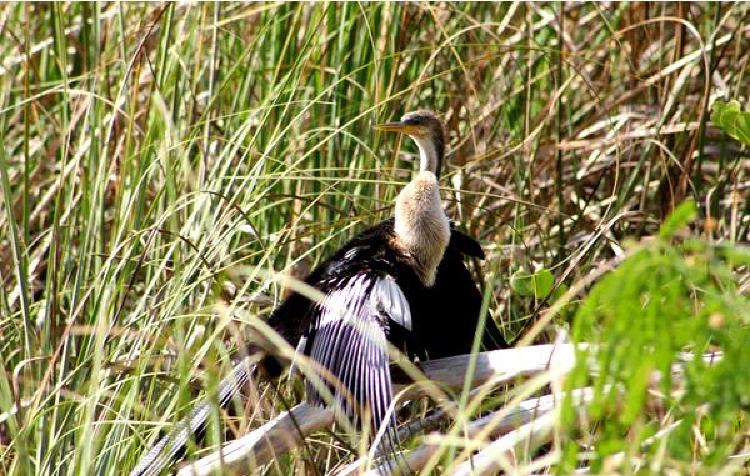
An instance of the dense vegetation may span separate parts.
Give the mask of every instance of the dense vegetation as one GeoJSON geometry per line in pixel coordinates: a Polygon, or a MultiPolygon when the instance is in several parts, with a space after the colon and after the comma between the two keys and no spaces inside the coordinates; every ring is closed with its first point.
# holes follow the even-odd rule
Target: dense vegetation
{"type": "MultiPolygon", "coordinates": [[[[585,3],[565,4],[473,3],[219,4],[41,3],[0,5],[0,189],[0,361],[0,474],[122,474],[156,435],[155,427],[176,421],[199,395],[196,386],[211,390],[249,331],[243,324],[265,316],[284,295],[285,276],[300,276],[365,226],[392,214],[392,200],[413,169],[411,144],[374,132],[371,126],[419,107],[442,112],[450,129],[450,164],[442,182],[448,214],[482,242],[489,257],[481,265],[482,284],[493,319],[510,340],[548,342],[553,324],[570,329],[573,340],[591,342],[565,386],[593,386],[596,396],[583,413],[567,398],[552,443],[515,460],[518,471],[591,472],[710,474],[737,472],[749,460],[750,310],[748,306],[750,207],[747,166],[750,41],[749,4],[739,3],[585,3]],[[724,352],[718,365],[695,356],[713,349],[724,352]]],[[[355,457],[346,440],[321,434],[317,441],[276,461],[267,471],[330,471],[355,457]]],[[[278,413],[300,397],[292,387],[262,385],[247,414],[230,422],[230,431],[239,434],[278,413]]],[[[506,394],[498,388],[477,407],[487,410],[546,386],[542,377],[506,394]]],[[[465,455],[447,439],[436,463],[444,472],[465,455]]],[[[206,437],[210,446],[225,436],[216,423],[206,437]]]]}

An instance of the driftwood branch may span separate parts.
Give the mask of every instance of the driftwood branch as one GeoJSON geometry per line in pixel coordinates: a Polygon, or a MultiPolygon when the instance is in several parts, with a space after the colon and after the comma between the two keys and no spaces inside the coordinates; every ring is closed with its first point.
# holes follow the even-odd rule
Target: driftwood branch
{"type": "Polygon", "coordinates": [[[550,411],[506,434],[494,441],[481,451],[466,461],[460,464],[454,472],[454,476],[461,476],[494,474],[503,467],[503,462],[509,462],[513,460],[513,450],[519,444],[531,440],[530,446],[534,447],[546,441],[552,430],[556,419],[556,413],[550,411]]]}
{"type": "MultiPolygon", "coordinates": [[[[178,472],[179,476],[206,475],[220,468],[226,473],[251,474],[255,468],[267,463],[276,457],[302,444],[305,438],[316,431],[330,427],[334,421],[333,411],[301,403],[289,412],[284,412],[269,422],[238,439],[226,444],[219,450],[183,468],[178,472]]],[[[492,379],[506,380],[525,375],[533,375],[547,370],[551,360],[560,358],[566,362],[572,362],[574,350],[572,345],[543,345],[529,347],[485,352],[478,355],[472,384],[478,385],[492,379]]],[[[463,355],[423,362],[420,367],[427,379],[449,386],[462,386],[469,367],[470,355],[463,355]]],[[[429,459],[429,450],[422,450],[421,457],[429,459]]],[[[417,460],[421,453],[413,453],[410,458],[417,460]]]]}
{"type": "MultiPolygon", "coordinates": [[[[219,450],[181,469],[177,476],[207,475],[220,469],[226,474],[252,474],[261,466],[303,443],[305,438],[315,432],[332,426],[335,417],[332,410],[302,403],[246,435],[225,445],[219,450]]],[[[506,407],[468,423],[464,435],[468,440],[479,438],[484,441],[501,436],[485,446],[475,455],[457,467],[455,474],[487,474],[498,470],[503,461],[512,461],[512,450],[521,442],[542,443],[548,439],[555,416],[554,407],[560,403],[555,394],[524,400],[511,408],[506,407]]],[[[480,353],[477,357],[471,386],[477,386],[489,381],[502,382],[521,376],[532,376],[547,371],[563,373],[572,368],[576,350],[572,344],[533,346],[480,353]]],[[[427,380],[454,387],[463,386],[469,366],[471,356],[463,355],[420,363],[420,367],[427,380]]],[[[436,435],[404,456],[410,467],[416,471],[424,468],[441,445],[436,435]]],[[[415,428],[429,429],[431,420],[443,419],[449,412],[440,407],[423,425],[409,425],[400,432],[404,436],[413,433],[415,428]]],[[[574,401],[581,405],[593,398],[591,389],[581,389],[573,392],[574,401]]],[[[339,471],[338,476],[355,474],[363,469],[364,460],[358,460],[339,471]]],[[[708,362],[718,361],[721,355],[702,356],[708,362]]],[[[680,359],[686,361],[693,358],[687,354],[680,359]]]]}
{"type": "MultiPolygon", "coordinates": [[[[466,427],[465,437],[469,440],[479,438],[483,439],[496,437],[497,435],[510,434],[524,424],[530,424],[553,412],[561,397],[553,395],[545,395],[525,400],[510,408],[505,407],[468,423],[466,427]]],[[[440,448],[439,440],[440,434],[433,437],[428,437],[425,442],[404,456],[411,469],[416,472],[424,468],[436,450],[440,448]]],[[[592,400],[593,392],[591,388],[572,391],[572,396],[578,406],[592,400]]],[[[357,473],[364,462],[360,460],[344,468],[337,476],[348,476],[357,473]]],[[[388,465],[384,464],[365,474],[373,476],[380,474],[388,465]]]]}
{"type": "Polygon", "coordinates": [[[208,475],[218,470],[223,470],[223,474],[252,474],[256,468],[302,444],[306,436],[320,430],[331,426],[334,419],[334,414],[332,410],[301,403],[290,411],[284,412],[272,420],[238,439],[226,444],[219,450],[183,468],[178,472],[178,476],[199,476],[208,475]]]}
{"type": "MultiPolygon", "coordinates": [[[[550,344],[492,351],[479,353],[477,357],[476,366],[472,380],[472,386],[476,386],[486,382],[491,379],[497,381],[510,380],[517,377],[535,375],[548,370],[553,360],[560,369],[567,369],[571,368],[575,358],[575,346],[571,344],[554,345],[550,344]]],[[[470,355],[461,355],[428,361],[421,364],[421,368],[428,380],[455,387],[463,386],[469,366],[470,355]]]]}

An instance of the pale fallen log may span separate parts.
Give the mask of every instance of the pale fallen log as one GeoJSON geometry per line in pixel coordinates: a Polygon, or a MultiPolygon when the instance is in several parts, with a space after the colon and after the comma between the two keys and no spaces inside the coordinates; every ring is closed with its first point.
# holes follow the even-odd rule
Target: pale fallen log
{"type": "MultiPolygon", "coordinates": [[[[467,425],[466,432],[468,438],[473,438],[483,433],[489,437],[493,437],[511,431],[519,426],[530,422],[535,418],[551,412],[564,396],[550,395],[543,396],[524,400],[511,409],[503,408],[472,421],[467,425]]],[[[591,402],[594,395],[592,387],[572,390],[573,403],[578,406],[591,402]]]]}
{"type": "MultiPolygon", "coordinates": [[[[220,467],[226,472],[251,473],[250,469],[266,464],[273,458],[302,444],[305,438],[316,431],[333,425],[333,411],[301,403],[290,412],[284,412],[269,422],[238,439],[226,444],[221,449],[183,468],[177,473],[180,476],[209,474],[220,467]],[[294,425],[295,419],[299,428],[294,425]]],[[[521,376],[534,375],[547,369],[552,358],[568,361],[573,358],[574,349],[572,345],[557,346],[551,345],[542,345],[520,348],[478,353],[472,384],[478,385],[492,379],[506,380],[521,376]]],[[[427,379],[449,386],[462,386],[470,363],[470,355],[462,355],[423,362],[420,366],[427,379]]],[[[421,455],[429,458],[426,451],[421,455]]],[[[421,456],[417,453],[412,458],[421,456]]]]}
{"type": "MultiPolygon", "coordinates": [[[[515,449],[521,445],[526,449],[538,447],[552,441],[553,434],[552,430],[557,416],[555,409],[561,398],[554,395],[546,395],[537,399],[530,399],[518,405],[520,410],[514,431],[509,424],[508,418],[499,418],[493,415],[504,413],[502,409],[472,422],[468,426],[466,435],[480,437],[479,445],[486,439],[491,439],[496,435],[504,435],[485,446],[476,454],[466,460],[451,473],[454,476],[484,475],[495,474],[500,470],[506,469],[512,472],[516,468],[504,468],[505,465],[515,463],[515,449]],[[530,416],[529,421],[522,421],[530,416]],[[518,427],[521,422],[525,423],[518,427]]],[[[592,387],[572,391],[573,403],[579,413],[585,411],[585,406],[594,399],[594,391],[592,387]]],[[[670,424],[642,443],[643,448],[653,444],[675,429],[681,422],[677,421],[670,424]]],[[[652,394],[647,398],[647,405],[655,405],[662,398],[652,394]]],[[[624,458],[624,453],[618,453],[615,457],[624,458]]],[[[710,362],[719,361],[714,355],[710,362]]],[[[605,385],[604,392],[608,391],[610,387],[605,385]]],[[[704,360],[709,360],[709,356],[704,356],[704,360]]]]}
{"type": "MultiPolygon", "coordinates": [[[[426,443],[403,455],[403,459],[411,470],[415,472],[425,467],[432,457],[440,448],[440,444],[434,443],[426,443]]],[[[336,473],[336,476],[349,476],[361,474],[363,476],[381,476],[385,474],[389,474],[387,465],[380,465],[365,472],[361,472],[363,462],[360,460],[346,466],[340,471],[336,473]]],[[[431,436],[440,437],[439,433],[436,433],[431,436]]]]}
{"type": "Polygon", "coordinates": [[[199,476],[208,475],[221,469],[224,474],[253,474],[257,468],[303,443],[305,437],[319,430],[330,427],[334,420],[333,410],[301,403],[290,411],[284,412],[272,420],[238,439],[226,444],[219,450],[183,468],[178,472],[178,476],[199,476]]]}
{"type": "Polygon", "coordinates": [[[452,474],[456,476],[482,475],[493,474],[504,468],[503,462],[512,461],[513,451],[517,445],[523,443],[535,447],[547,441],[551,434],[556,420],[556,412],[551,411],[525,424],[497,439],[466,461],[460,464],[452,474]]]}
{"type": "MultiPolygon", "coordinates": [[[[560,345],[549,344],[500,350],[478,353],[475,370],[472,380],[472,386],[476,386],[486,382],[491,379],[498,382],[510,380],[517,377],[535,375],[544,371],[548,370],[553,359],[562,370],[571,368],[575,359],[576,346],[572,344],[564,344],[560,345]]],[[[469,367],[470,355],[461,355],[423,362],[420,366],[427,379],[454,387],[459,387],[463,385],[469,367]]]]}
{"type": "MultiPolygon", "coordinates": [[[[180,470],[179,476],[204,475],[223,467],[225,474],[252,474],[254,469],[269,462],[274,458],[302,444],[307,436],[317,431],[332,426],[334,420],[333,411],[301,403],[290,412],[286,412],[246,435],[223,446],[221,450],[211,454],[180,470]]],[[[532,376],[549,370],[551,366],[562,372],[572,367],[576,350],[574,344],[542,345],[480,353],[477,358],[471,386],[476,386],[491,380],[495,382],[507,381],[522,376],[532,376]]],[[[488,446],[479,454],[497,454],[514,439],[523,439],[534,433],[536,438],[542,436],[539,420],[553,413],[555,398],[552,394],[524,401],[511,410],[503,409],[469,423],[467,427],[467,436],[473,437],[483,432],[486,439],[511,431],[488,446]]],[[[455,387],[463,386],[470,359],[469,354],[424,362],[419,365],[427,379],[442,384],[455,387]]],[[[416,470],[423,468],[440,445],[428,442],[405,455],[410,467],[416,470]]],[[[339,474],[352,474],[362,467],[362,460],[345,467],[339,474]]],[[[714,354],[704,356],[704,360],[714,362],[721,358],[714,354]]],[[[590,399],[590,393],[581,393],[584,402],[590,399]]],[[[681,360],[688,360],[693,357],[686,353],[681,360]]],[[[586,389],[576,392],[590,392],[586,389]]],[[[434,418],[441,418],[446,412],[434,418]]]]}
{"type": "MultiPolygon", "coordinates": [[[[508,433],[549,413],[559,404],[559,397],[552,395],[545,395],[540,397],[532,398],[521,402],[511,408],[505,407],[472,421],[467,424],[465,436],[469,439],[481,437],[486,438],[493,438],[498,435],[508,433]]],[[[426,442],[403,456],[411,469],[416,472],[423,469],[433,454],[441,446],[434,441],[436,438],[428,438],[426,442]]],[[[576,405],[580,405],[590,402],[593,397],[593,389],[586,388],[573,391],[573,398],[576,405]]],[[[349,465],[336,474],[338,476],[347,476],[355,474],[364,462],[360,460],[349,465]]],[[[379,474],[389,465],[384,464],[365,474],[372,476],[379,474]]]]}

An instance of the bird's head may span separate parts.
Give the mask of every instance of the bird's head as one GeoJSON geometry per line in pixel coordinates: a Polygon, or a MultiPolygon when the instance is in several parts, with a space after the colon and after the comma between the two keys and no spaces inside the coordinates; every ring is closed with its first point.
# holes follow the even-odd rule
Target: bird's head
{"type": "Polygon", "coordinates": [[[375,126],[376,130],[401,132],[411,137],[417,145],[420,151],[420,171],[430,171],[439,177],[445,152],[445,143],[446,139],[445,128],[442,121],[434,112],[426,110],[419,110],[404,114],[400,121],[382,124],[375,126]]]}

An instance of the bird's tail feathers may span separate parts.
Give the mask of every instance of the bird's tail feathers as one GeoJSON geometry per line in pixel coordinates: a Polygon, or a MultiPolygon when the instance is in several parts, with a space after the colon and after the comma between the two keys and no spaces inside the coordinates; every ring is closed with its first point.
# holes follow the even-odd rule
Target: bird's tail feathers
{"type": "MultiPolygon", "coordinates": [[[[190,414],[179,422],[171,432],[160,439],[140,460],[136,467],[131,471],[130,476],[155,476],[161,473],[185,448],[190,438],[204,428],[214,403],[206,397],[192,410],[190,414]]],[[[220,407],[225,408],[249,381],[255,372],[257,365],[257,356],[250,355],[245,357],[235,366],[230,374],[219,383],[218,401],[220,407]]]]}

